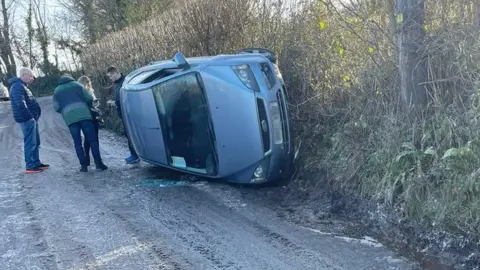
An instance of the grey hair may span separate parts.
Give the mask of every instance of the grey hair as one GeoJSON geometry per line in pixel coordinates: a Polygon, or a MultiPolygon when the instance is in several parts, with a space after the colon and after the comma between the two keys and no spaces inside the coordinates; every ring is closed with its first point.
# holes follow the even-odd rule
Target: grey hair
{"type": "Polygon", "coordinates": [[[32,70],[30,68],[26,67],[21,67],[19,70],[19,77],[23,77],[25,75],[32,75],[32,76],[34,75],[32,70]]]}

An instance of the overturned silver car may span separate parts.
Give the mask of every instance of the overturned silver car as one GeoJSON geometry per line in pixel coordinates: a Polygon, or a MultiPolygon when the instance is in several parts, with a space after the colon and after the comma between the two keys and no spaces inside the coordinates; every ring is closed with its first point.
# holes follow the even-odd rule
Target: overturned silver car
{"type": "Polygon", "coordinates": [[[149,163],[185,172],[204,177],[220,179],[231,182],[253,184],[284,185],[292,178],[294,158],[294,145],[287,105],[286,89],[280,72],[276,64],[276,57],[270,50],[253,48],[241,50],[236,54],[186,58],[179,52],[170,60],[155,62],[129,73],[126,77],[120,93],[125,126],[133,145],[141,159],[149,163]]]}

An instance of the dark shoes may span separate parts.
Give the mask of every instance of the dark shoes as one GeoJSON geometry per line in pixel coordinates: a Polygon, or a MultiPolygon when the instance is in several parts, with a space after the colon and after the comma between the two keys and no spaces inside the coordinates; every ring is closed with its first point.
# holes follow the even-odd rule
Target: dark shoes
{"type": "Polygon", "coordinates": [[[103,163],[96,164],[96,169],[99,170],[103,171],[108,169],[108,167],[102,162],[103,163]]]}
{"type": "Polygon", "coordinates": [[[41,163],[39,167],[39,169],[44,170],[45,170],[49,169],[50,165],[49,164],[45,164],[41,163]]]}
{"type": "Polygon", "coordinates": [[[41,163],[38,167],[34,168],[27,168],[25,172],[27,174],[31,174],[43,172],[43,171],[48,169],[50,166],[49,164],[45,164],[41,163]]]}
{"type": "MultiPolygon", "coordinates": [[[[96,164],[96,169],[99,170],[103,171],[108,169],[108,168],[103,162],[99,164],[96,164]]],[[[81,166],[80,172],[88,172],[88,166],[81,166]]]]}

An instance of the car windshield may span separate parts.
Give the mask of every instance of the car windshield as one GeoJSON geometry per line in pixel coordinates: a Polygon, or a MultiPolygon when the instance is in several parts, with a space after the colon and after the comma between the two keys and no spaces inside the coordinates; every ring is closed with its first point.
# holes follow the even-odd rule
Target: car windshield
{"type": "Polygon", "coordinates": [[[195,72],[191,72],[168,80],[156,85],[152,88],[162,126],[163,135],[165,139],[165,143],[168,150],[170,162],[172,166],[199,173],[210,174],[214,173],[215,168],[214,161],[215,152],[213,142],[213,136],[209,114],[204,93],[199,80],[199,74],[195,72]]]}

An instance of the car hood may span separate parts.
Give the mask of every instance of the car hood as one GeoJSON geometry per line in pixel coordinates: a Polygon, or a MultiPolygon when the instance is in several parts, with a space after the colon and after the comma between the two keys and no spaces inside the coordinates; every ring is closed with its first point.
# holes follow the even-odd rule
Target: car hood
{"type": "Polygon", "coordinates": [[[229,73],[225,67],[209,67],[201,71],[202,79],[206,92],[215,134],[217,152],[219,168],[218,167],[219,176],[227,176],[240,171],[263,159],[264,156],[258,120],[255,94],[251,91],[245,88],[239,80],[234,77],[230,80],[228,79],[230,75],[236,76],[233,72],[229,73]]]}

